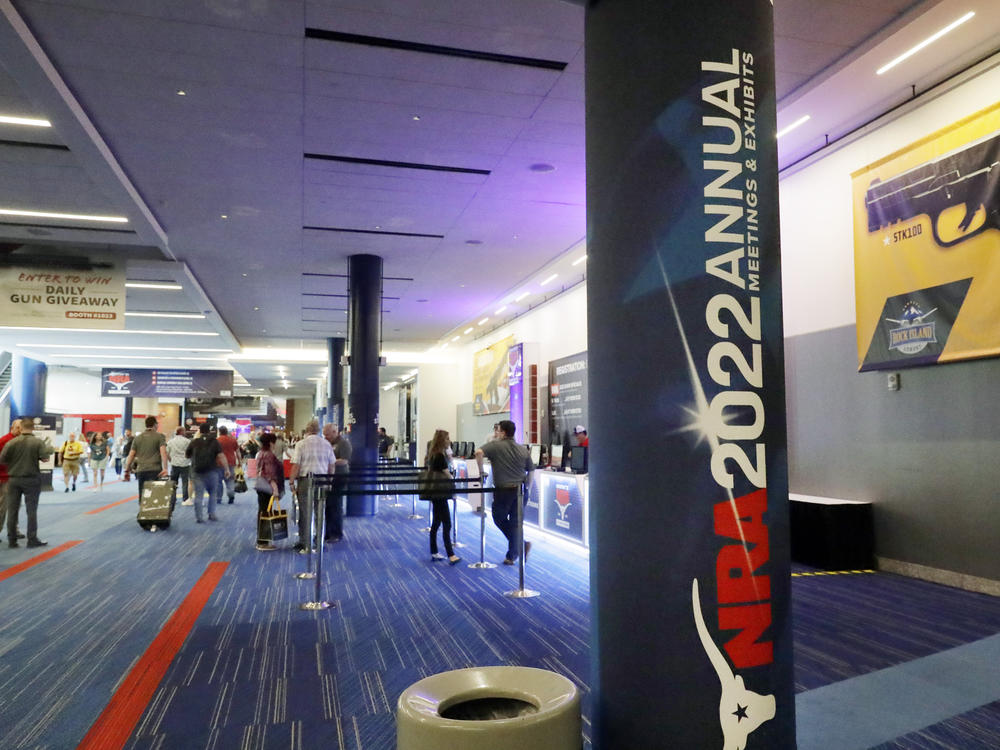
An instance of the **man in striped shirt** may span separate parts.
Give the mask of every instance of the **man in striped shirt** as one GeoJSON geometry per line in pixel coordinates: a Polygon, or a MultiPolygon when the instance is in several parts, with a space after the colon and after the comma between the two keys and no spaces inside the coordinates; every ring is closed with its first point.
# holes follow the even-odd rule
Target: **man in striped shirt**
{"type": "MultiPolygon", "coordinates": [[[[306,436],[296,444],[289,479],[290,489],[298,502],[298,520],[299,540],[294,547],[300,553],[307,553],[310,540],[310,529],[313,511],[310,495],[311,489],[307,474],[333,474],[336,460],[333,448],[327,440],[319,434],[319,422],[314,419],[307,424],[304,431],[306,436]]],[[[323,533],[318,528],[316,533],[323,533]]]]}

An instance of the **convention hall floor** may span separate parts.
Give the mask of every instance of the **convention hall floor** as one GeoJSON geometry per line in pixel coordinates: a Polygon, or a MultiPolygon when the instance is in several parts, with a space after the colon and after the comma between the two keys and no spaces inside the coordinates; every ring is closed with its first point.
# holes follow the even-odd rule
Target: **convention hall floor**
{"type": "MultiPolygon", "coordinates": [[[[412,506],[394,507],[385,499],[376,518],[346,519],[346,541],[328,548],[323,588],[338,607],[322,614],[301,611],[297,605],[312,598],[313,583],[293,578],[306,561],[286,549],[263,553],[253,550],[256,498],[249,492],[219,510],[219,522],[196,525],[192,507],[179,507],[171,530],[149,535],[135,525],[136,483],[109,483],[100,493],[85,486],[66,494],[57,479],[57,490],[43,494],[39,522],[46,549],[0,549],[0,748],[329,748],[387,750],[394,747],[394,704],[401,691],[425,675],[473,665],[512,664],[535,666],[563,673],[582,687],[588,738],[589,603],[586,555],[536,538],[527,583],[543,593],[534,600],[510,600],[501,593],[517,586],[516,568],[468,569],[478,550],[478,519],[460,502],[461,565],[430,562],[423,520],[407,519],[412,506]]],[[[795,670],[799,747],[803,750],[849,750],[867,748],[976,750],[1000,746],[1000,599],[878,573],[796,576],[793,580],[795,670]]],[[[503,555],[500,535],[489,522],[486,558],[497,562],[503,555]]]]}

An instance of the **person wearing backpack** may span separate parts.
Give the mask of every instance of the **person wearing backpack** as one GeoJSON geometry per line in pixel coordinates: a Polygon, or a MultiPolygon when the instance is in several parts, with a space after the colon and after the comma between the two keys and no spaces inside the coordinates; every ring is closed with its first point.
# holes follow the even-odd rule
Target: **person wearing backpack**
{"type": "Polygon", "coordinates": [[[206,423],[199,425],[199,435],[191,441],[185,452],[187,457],[191,459],[191,472],[194,484],[194,504],[197,523],[203,523],[203,495],[208,492],[208,521],[218,521],[215,511],[221,497],[221,485],[220,476],[228,477],[229,469],[221,446],[216,438],[210,435],[210,426],[206,423]]]}

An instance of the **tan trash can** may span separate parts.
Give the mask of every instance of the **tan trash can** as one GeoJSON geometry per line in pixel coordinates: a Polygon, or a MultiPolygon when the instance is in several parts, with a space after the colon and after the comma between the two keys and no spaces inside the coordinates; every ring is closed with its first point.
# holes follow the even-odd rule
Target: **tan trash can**
{"type": "Polygon", "coordinates": [[[463,669],[436,674],[414,683],[401,694],[397,706],[397,750],[582,750],[582,734],[579,692],[573,682],[560,674],[535,668],[494,666],[463,669]]]}

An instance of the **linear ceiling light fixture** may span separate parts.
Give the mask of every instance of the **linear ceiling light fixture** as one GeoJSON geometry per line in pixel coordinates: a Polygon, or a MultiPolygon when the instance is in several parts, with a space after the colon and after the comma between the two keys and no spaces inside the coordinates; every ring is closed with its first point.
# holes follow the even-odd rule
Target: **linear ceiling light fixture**
{"type": "Polygon", "coordinates": [[[553,273],[539,284],[539,286],[545,286],[556,278],[558,277],[558,273],[553,273]]]}
{"type": "Polygon", "coordinates": [[[530,292],[524,292],[513,300],[515,301],[513,302],[519,302],[523,299],[529,296],[530,292]]]}
{"type": "Polygon", "coordinates": [[[484,317],[484,318],[479,321],[478,321],[477,325],[480,326],[484,325],[489,319],[488,317],[484,317]]]}
{"type": "Polygon", "coordinates": [[[924,40],[902,54],[876,71],[876,75],[881,75],[904,61],[964,23],[974,17],[975,11],[969,11],[961,17],[924,40]]]}
{"type": "Polygon", "coordinates": [[[205,314],[189,313],[165,313],[143,312],[126,312],[123,314],[127,317],[140,317],[163,318],[199,319],[205,319],[205,314]]]}
{"type": "Polygon", "coordinates": [[[171,335],[186,336],[219,336],[220,334],[215,332],[174,331],[158,330],[114,329],[47,327],[17,326],[0,326],[0,330],[27,331],[50,331],[80,333],[127,334],[171,335]]]}
{"type": "Polygon", "coordinates": [[[89,349],[135,351],[146,351],[150,350],[161,351],[234,353],[232,349],[222,348],[165,347],[118,346],[114,345],[105,346],[101,345],[61,344],[48,344],[20,343],[16,346],[27,349],[50,348],[89,349]]]}
{"type": "Polygon", "coordinates": [[[585,254],[576,260],[572,262],[571,266],[576,266],[583,262],[587,260],[587,255],[585,254]]]}
{"type": "Polygon", "coordinates": [[[182,286],[178,284],[159,283],[139,282],[126,282],[125,285],[128,288],[159,289],[160,290],[183,290],[182,286]]]}
{"type": "Polygon", "coordinates": [[[0,123],[14,125],[23,125],[37,127],[51,127],[51,122],[44,119],[32,118],[4,115],[0,115],[0,123]]]}
{"type": "Polygon", "coordinates": [[[4,208],[0,208],[0,215],[7,216],[38,218],[60,219],[86,221],[121,223],[128,223],[128,218],[119,216],[110,216],[83,214],[73,214],[57,212],[37,211],[4,208]]]}
{"type": "Polygon", "coordinates": [[[495,316],[500,314],[504,312],[507,308],[507,304],[497,309],[494,313],[495,316]]]}
{"type": "Polygon", "coordinates": [[[467,335],[468,334],[474,330],[474,327],[471,326],[469,327],[463,331],[463,335],[467,335]]]}
{"type": "Polygon", "coordinates": [[[811,119],[809,115],[804,115],[783,129],[777,132],[776,138],[780,138],[809,121],[811,119]]]}
{"type": "MultiPolygon", "coordinates": [[[[115,355],[111,359],[147,360],[198,361],[226,361],[226,357],[189,357],[138,355],[115,355]]],[[[107,359],[107,354],[52,354],[52,358],[94,358],[107,359]]]]}

